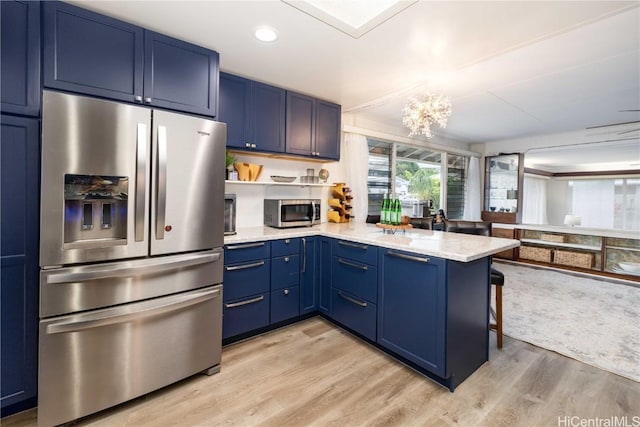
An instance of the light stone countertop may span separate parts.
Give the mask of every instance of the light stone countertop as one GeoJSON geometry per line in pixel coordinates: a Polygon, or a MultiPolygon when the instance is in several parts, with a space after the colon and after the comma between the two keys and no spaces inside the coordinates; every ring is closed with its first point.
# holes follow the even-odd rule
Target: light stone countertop
{"type": "Polygon", "coordinates": [[[386,233],[381,229],[372,224],[354,223],[337,224],[333,223],[324,223],[311,227],[283,229],[277,229],[265,226],[259,227],[239,228],[236,235],[230,236],[225,236],[224,243],[229,244],[313,236],[322,236],[410,252],[423,255],[433,256],[456,261],[467,262],[473,261],[502,251],[520,246],[520,242],[517,240],[420,229],[413,229],[403,232],[398,230],[395,235],[386,233]]]}

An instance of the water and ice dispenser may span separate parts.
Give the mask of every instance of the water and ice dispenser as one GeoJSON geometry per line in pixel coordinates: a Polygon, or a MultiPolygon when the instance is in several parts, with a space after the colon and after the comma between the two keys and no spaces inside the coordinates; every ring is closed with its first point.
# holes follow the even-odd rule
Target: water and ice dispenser
{"type": "Polygon", "coordinates": [[[127,238],[128,192],[129,178],[120,176],[106,176],[66,174],[64,190],[65,207],[64,212],[64,244],[66,248],[110,246],[125,244],[127,238]]]}

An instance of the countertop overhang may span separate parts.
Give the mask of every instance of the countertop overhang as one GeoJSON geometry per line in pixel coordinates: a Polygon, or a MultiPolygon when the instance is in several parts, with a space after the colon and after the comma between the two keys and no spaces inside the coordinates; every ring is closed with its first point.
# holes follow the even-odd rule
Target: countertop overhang
{"type": "Polygon", "coordinates": [[[394,234],[383,233],[382,229],[372,224],[354,223],[337,224],[333,223],[324,223],[310,227],[279,229],[263,226],[259,227],[239,228],[236,235],[225,236],[224,245],[261,241],[303,237],[322,236],[398,250],[463,262],[470,262],[506,250],[520,246],[519,240],[418,229],[411,229],[404,232],[398,231],[394,234]]]}

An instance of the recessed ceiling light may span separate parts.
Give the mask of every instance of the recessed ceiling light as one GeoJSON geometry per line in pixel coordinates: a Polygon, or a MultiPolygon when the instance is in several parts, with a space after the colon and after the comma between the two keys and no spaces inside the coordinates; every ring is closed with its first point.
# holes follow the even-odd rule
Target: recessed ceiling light
{"type": "Polygon", "coordinates": [[[259,40],[265,42],[272,42],[276,40],[278,36],[276,31],[269,27],[263,26],[258,28],[257,28],[254,33],[255,37],[259,40]]]}

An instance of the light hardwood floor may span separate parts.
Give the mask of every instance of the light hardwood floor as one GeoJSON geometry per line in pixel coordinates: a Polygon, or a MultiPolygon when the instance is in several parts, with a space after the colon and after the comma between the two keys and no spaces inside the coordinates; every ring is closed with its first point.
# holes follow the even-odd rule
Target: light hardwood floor
{"type": "MultiPolygon", "coordinates": [[[[78,426],[388,426],[396,425],[451,426],[558,426],[559,417],[606,418],[626,416],[629,423],[640,414],[640,383],[618,376],[523,342],[505,337],[503,350],[495,349],[495,334],[491,333],[490,361],[485,364],[452,393],[325,320],[317,317],[222,349],[222,372],[210,377],[198,375],[141,398],[79,421],[78,426]]],[[[32,410],[1,420],[2,426],[36,426],[36,411],[32,410]]]]}

